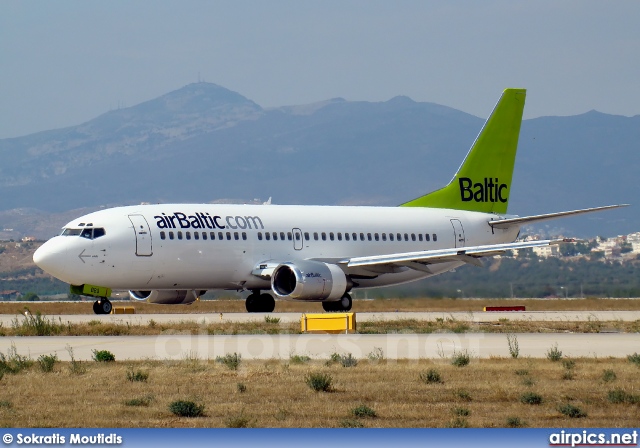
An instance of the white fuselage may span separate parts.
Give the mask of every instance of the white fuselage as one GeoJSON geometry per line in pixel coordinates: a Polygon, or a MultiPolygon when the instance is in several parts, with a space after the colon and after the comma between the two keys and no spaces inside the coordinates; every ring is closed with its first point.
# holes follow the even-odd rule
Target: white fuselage
{"type": "MultiPolygon", "coordinates": [[[[513,242],[519,229],[494,230],[486,223],[496,215],[469,211],[407,207],[295,206],[265,205],[165,204],[121,207],[103,210],[80,217],[65,226],[67,235],[56,236],[43,245],[34,257],[38,265],[59,279],[74,285],[90,284],[104,286],[114,289],[151,290],[270,289],[269,280],[253,274],[256,267],[264,263],[278,263],[312,259],[335,263],[355,257],[513,242]],[[104,234],[92,239],[83,237],[74,230],[86,228],[104,229],[104,234]]],[[[448,271],[464,263],[454,261],[435,265],[431,273],[407,269],[376,273],[368,271],[351,273],[355,287],[376,287],[401,283],[448,271]]]]}

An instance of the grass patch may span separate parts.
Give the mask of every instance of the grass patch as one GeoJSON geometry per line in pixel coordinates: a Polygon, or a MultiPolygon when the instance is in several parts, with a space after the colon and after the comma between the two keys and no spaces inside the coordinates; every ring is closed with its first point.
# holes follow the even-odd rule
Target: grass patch
{"type": "Polygon", "coordinates": [[[256,421],[252,419],[244,414],[244,408],[239,414],[233,415],[229,417],[225,420],[225,426],[228,428],[250,428],[255,427],[256,421]]]}
{"type": "Polygon", "coordinates": [[[280,323],[280,318],[267,315],[265,315],[264,319],[265,323],[270,324],[276,324],[280,323]]]}
{"type": "Polygon", "coordinates": [[[543,399],[542,396],[536,393],[532,392],[528,392],[522,395],[521,395],[520,399],[521,403],[532,405],[539,405],[543,403],[543,399]]]}
{"type": "Polygon", "coordinates": [[[136,407],[148,407],[154,401],[154,397],[152,395],[148,395],[144,397],[135,398],[127,400],[124,403],[125,406],[136,407]]]}
{"type": "Polygon", "coordinates": [[[561,405],[558,409],[560,413],[570,418],[582,418],[587,417],[587,413],[583,411],[578,407],[571,404],[561,405]]]}
{"type": "Polygon", "coordinates": [[[37,360],[42,372],[52,372],[55,364],[58,360],[57,355],[53,354],[54,355],[41,355],[37,360]]]}
{"type": "Polygon", "coordinates": [[[515,374],[519,376],[525,376],[529,375],[529,370],[525,369],[519,369],[515,371],[515,374]]]}
{"type": "Polygon", "coordinates": [[[237,383],[236,388],[239,393],[242,393],[246,392],[247,388],[245,384],[243,383],[237,383]]]}
{"type": "Polygon", "coordinates": [[[223,364],[231,370],[237,370],[241,362],[241,355],[235,352],[232,354],[228,354],[223,357],[216,357],[216,362],[223,364]]]}
{"type": "Polygon", "coordinates": [[[447,427],[450,428],[468,428],[469,426],[468,422],[465,418],[459,417],[458,417],[448,423],[447,427]]]}
{"type": "Polygon", "coordinates": [[[293,364],[299,364],[297,365],[309,363],[308,362],[312,359],[308,356],[304,355],[291,355],[290,358],[290,363],[293,364]]]}
{"type": "Polygon", "coordinates": [[[460,407],[455,407],[452,411],[456,416],[463,417],[469,416],[471,413],[471,412],[468,408],[460,407]]]}
{"type": "Polygon", "coordinates": [[[622,389],[617,389],[608,391],[607,398],[610,403],[617,404],[627,403],[628,404],[635,404],[640,403],[640,396],[634,395],[628,393],[622,389]]]}
{"type": "Polygon", "coordinates": [[[339,423],[339,427],[344,428],[363,428],[365,427],[363,423],[360,420],[356,419],[342,419],[339,423]]]}
{"type": "Polygon", "coordinates": [[[472,398],[469,392],[465,389],[459,389],[455,391],[455,394],[460,400],[468,402],[472,401],[472,398]]]}
{"type": "Polygon", "coordinates": [[[68,346],[66,348],[70,358],[69,370],[71,374],[76,375],[81,375],[85,374],[87,370],[85,366],[82,362],[75,359],[72,347],[68,346]]]}
{"type": "Polygon", "coordinates": [[[24,312],[24,319],[21,321],[16,318],[12,320],[12,327],[15,335],[22,336],[52,336],[57,335],[63,332],[66,326],[61,323],[63,322],[56,323],[53,319],[49,319],[38,311],[35,315],[30,313],[30,312],[27,308],[24,312]]]}
{"type": "Polygon", "coordinates": [[[330,375],[316,372],[317,373],[311,373],[306,376],[305,379],[306,384],[313,390],[317,392],[330,392],[331,390],[332,377],[330,375]]]}
{"type": "Polygon", "coordinates": [[[640,367],[640,354],[636,353],[635,353],[632,355],[627,356],[627,360],[632,363],[639,367],[640,367]]]}
{"type": "Polygon", "coordinates": [[[613,370],[609,369],[604,369],[606,370],[603,370],[602,380],[607,383],[615,381],[617,379],[617,375],[616,374],[613,370]]]}
{"type": "Polygon", "coordinates": [[[169,411],[173,414],[180,417],[186,417],[191,418],[204,416],[204,412],[205,406],[202,404],[196,404],[195,402],[186,400],[179,400],[172,402],[169,406],[169,411]]]}
{"type": "Polygon", "coordinates": [[[126,373],[126,379],[131,382],[147,382],[147,381],[149,377],[149,373],[138,370],[134,372],[133,368],[130,368],[126,373]]]}
{"type": "Polygon", "coordinates": [[[377,417],[375,410],[363,404],[351,410],[351,414],[355,417],[360,418],[373,418],[377,417]]]}
{"type": "Polygon", "coordinates": [[[427,384],[443,383],[443,381],[440,373],[435,369],[430,369],[426,372],[421,372],[419,376],[421,381],[422,381],[427,384]]]}
{"type": "Polygon", "coordinates": [[[375,347],[367,356],[368,360],[372,362],[379,363],[384,361],[384,353],[381,347],[375,347]]]}
{"type": "Polygon", "coordinates": [[[464,351],[455,353],[453,354],[451,364],[457,367],[463,367],[469,365],[470,361],[470,354],[465,349],[464,351]]]}
{"type": "Polygon", "coordinates": [[[115,355],[109,351],[107,350],[92,350],[92,359],[97,362],[115,362],[115,355]]]}
{"type": "Polygon", "coordinates": [[[0,352],[0,373],[18,374],[19,373],[30,368],[34,362],[30,357],[18,354],[15,345],[12,344],[8,351],[7,355],[0,352]]]}
{"type": "Polygon", "coordinates": [[[546,356],[550,361],[556,362],[563,358],[562,351],[559,350],[558,347],[557,343],[547,351],[546,356]]]}
{"type": "Polygon", "coordinates": [[[527,425],[524,421],[517,417],[507,417],[506,422],[506,427],[513,428],[519,428],[526,427],[527,425]]]}

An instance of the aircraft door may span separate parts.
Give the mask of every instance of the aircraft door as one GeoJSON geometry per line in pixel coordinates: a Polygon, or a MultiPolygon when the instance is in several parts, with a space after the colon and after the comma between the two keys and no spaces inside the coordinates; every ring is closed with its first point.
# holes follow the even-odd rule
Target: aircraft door
{"type": "Polygon", "coordinates": [[[148,223],[143,215],[128,215],[134,229],[136,240],[136,256],[152,256],[152,240],[150,230],[148,223]]]}
{"type": "Polygon", "coordinates": [[[455,247],[464,247],[466,242],[464,231],[461,221],[457,219],[451,219],[452,224],[454,232],[454,241],[455,247]]]}
{"type": "Polygon", "coordinates": [[[301,229],[297,228],[293,228],[292,231],[293,235],[293,239],[294,249],[297,250],[302,250],[304,242],[303,241],[303,235],[301,229]]]}

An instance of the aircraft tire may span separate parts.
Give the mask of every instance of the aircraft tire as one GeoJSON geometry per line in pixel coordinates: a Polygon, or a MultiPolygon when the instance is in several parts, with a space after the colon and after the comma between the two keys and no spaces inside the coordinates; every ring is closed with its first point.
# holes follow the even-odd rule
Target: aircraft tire
{"type": "Polygon", "coordinates": [[[259,312],[260,310],[259,303],[258,299],[260,295],[253,293],[246,298],[245,304],[247,312],[252,313],[259,312]]]}
{"type": "Polygon", "coordinates": [[[259,295],[259,307],[261,312],[265,312],[269,313],[274,311],[275,307],[275,301],[272,295],[266,293],[259,295]]]}
{"type": "Polygon", "coordinates": [[[93,310],[95,314],[103,314],[101,309],[99,301],[95,301],[93,305],[93,310]]]}
{"type": "Polygon", "coordinates": [[[341,299],[340,301],[336,302],[337,306],[337,307],[340,311],[344,311],[346,312],[351,310],[352,306],[352,300],[351,296],[347,293],[345,293],[341,299]]]}
{"type": "Polygon", "coordinates": [[[326,312],[334,312],[338,311],[336,304],[340,302],[324,301],[322,303],[323,310],[326,312]]]}
{"type": "Polygon", "coordinates": [[[110,301],[106,299],[102,299],[102,300],[98,302],[101,310],[101,314],[110,314],[112,310],[113,307],[110,301]]]}

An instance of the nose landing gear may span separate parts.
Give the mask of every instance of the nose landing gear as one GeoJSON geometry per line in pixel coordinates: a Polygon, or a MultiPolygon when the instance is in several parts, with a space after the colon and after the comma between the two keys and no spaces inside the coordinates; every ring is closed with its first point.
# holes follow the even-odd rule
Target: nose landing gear
{"type": "Polygon", "coordinates": [[[99,298],[93,305],[93,310],[95,314],[110,314],[112,310],[112,305],[110,301],[106,298],[99,298]]]}

